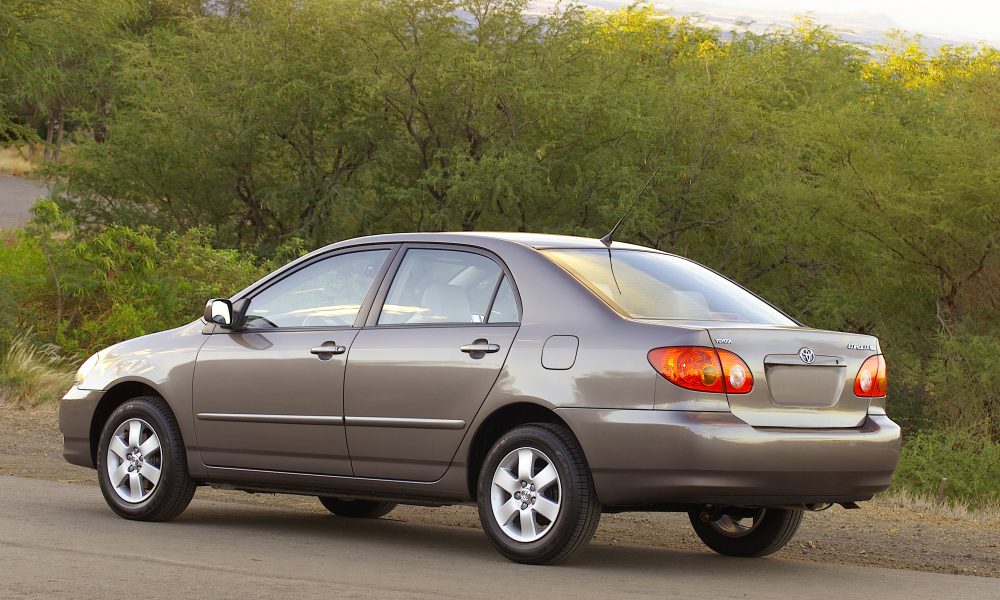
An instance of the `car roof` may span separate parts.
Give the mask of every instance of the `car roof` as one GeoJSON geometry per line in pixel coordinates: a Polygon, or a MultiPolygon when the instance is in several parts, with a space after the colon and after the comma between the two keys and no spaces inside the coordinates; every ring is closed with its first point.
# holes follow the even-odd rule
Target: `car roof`
{"type": "MultiPolygon", "coordinates": [[[[301,264],[327,252],[342,249],[375,244],[434,243],[464,245],[481,247],[492,251],[501,252],[507,247],[539,249],[607,249],[599,239],[573,236],[515,232],[476,232],[424,232],[379,234],[342,240],[317,249],[277,269],[262,279],[243,289],[231,298],[238,299],[281,273],[295,269],[301,264]]],[[[616,250],[634,250],[667,254],[661,251],[642,246],[613,241],[612,248],[616,250]]]]}
{"type": "MultiPolygon", "coordinates": [[[[538,249],[549,248],[585,248],[604,249],[604,245],[599,239],[574,236],[535,233],[513,232],[477,232],[428,232],[383,234],[351,239],[336,244],[337,246],[373,243],[401,243],[410,242],[474,244],[478,241],[496,240],[538,249]]],[[[614,241],[611,248],[652,251],[656,250],[642,246],[614,241]]]]}

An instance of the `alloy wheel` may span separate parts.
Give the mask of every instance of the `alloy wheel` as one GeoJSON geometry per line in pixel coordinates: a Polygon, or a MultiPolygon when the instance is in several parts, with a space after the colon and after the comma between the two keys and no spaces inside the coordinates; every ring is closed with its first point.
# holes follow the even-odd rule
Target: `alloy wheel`
{"type": "Polygon", "coordinates": [[[498,465],[493,476],[491,491],[491,506],[496,522],[507,536],[518,542],[533,542],[545,536],[551,529],[559,514],[562,495],[561,481],[557,470],[550,458],[535,448],[523,447],[509,452],[498,465]]]}
{"type": "Polygon", "coordinates": [[[132,418],[123,422],[115,431],[108,446],[107,459],[107,472],[111,485],[119,497],[128,503],[137,504],[146,500],[155,490],[160,480],[162,460],[160,440],[153,428],[144,419],[132,418]]]}

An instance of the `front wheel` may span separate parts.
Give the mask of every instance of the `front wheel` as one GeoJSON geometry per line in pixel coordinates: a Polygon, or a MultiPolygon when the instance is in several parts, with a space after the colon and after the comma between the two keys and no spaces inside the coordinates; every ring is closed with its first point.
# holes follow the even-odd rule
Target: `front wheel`
{"type": "Polygon", "coordinates": [[[152,395],[132,399],[119,406],[106,421],[99,440],[97,456],[97,468],[100,487],[106,502],[115,513],[127,519],[147,521],[166,521],[174,518],[183,512],[190,502],[195,491],[195,484],[188,475],[186,454],[178,425],[165,401],[152,395]]]}
{"type": "Polygon", "coordinates": [[[779,550],[789,542],[798,530],[803,517],[803,510],[768,508],[734,509],[717,513],[706,511],[690,511],[689,517],[695,532],[705,545],[719,554],[741,557],[759,557],[771,554],[779,550]]]}
{"type": "Polygon", "coordinates": [[[589,469],[577,442],[566,428],[556,425],[539,423],[517,427],[500,438],[486,455],[478,482],[478,505],[481,524],[489,539],[502,555],[515,562],[527,564],[550,564],[564,560],[583,548],[590,540],[599,522],[601,509],[597,499],[589,469]]]}

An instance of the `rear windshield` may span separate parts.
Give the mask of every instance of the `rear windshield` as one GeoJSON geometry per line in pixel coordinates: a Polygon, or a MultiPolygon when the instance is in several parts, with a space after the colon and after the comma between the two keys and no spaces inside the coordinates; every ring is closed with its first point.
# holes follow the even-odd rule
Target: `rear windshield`
{"type": "Polygon", "coordinates": [[[675,256],[652,252],[627,250],[613,250],[609,262],[609,251],[600,249],[553,249],[542,251],[545,255],[579,279],[609,304],[636,319],[675,320],[730,321],[780,325],[796,325],[792,320],[745,289],[725,278],[691,261],[675,256]]]}

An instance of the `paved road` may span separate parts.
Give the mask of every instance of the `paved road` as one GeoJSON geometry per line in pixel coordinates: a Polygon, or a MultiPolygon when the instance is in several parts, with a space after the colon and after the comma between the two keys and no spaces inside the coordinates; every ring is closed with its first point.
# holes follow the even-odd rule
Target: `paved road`
{"type": "Polygon", "coordinates": [[[127,597],[152,598],[490,598],[680,598],[691,599],[914,598],[983,599],[1000,597],[1000,580],[772,559],[749,560],[651,548],[592,544],[568,564],[555,567],[516,566],[499,557],[478,530],[378,520],[352,521],[316,513],[196,500],[180,519],[166,524],[128,522],[112,515],[95,487],[2,476],[0,480],[0,597],[61,599],[127,597]]]}
{"type": "Polygon", "coordinates": [[[41,184],[32,180],[17,177],[5,176],[0,176],[0,229],[15,228],[24,225],[30,218],[30,209],[37,197],[46,194],[46,188],[41,184]]]}

